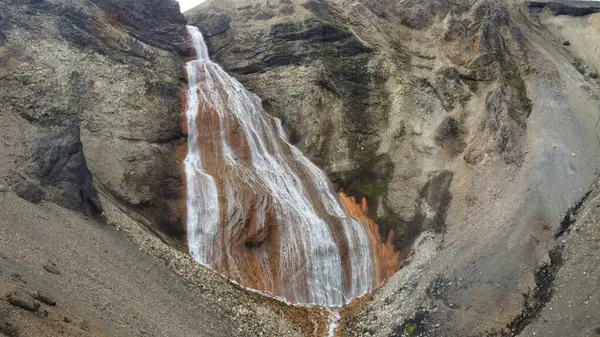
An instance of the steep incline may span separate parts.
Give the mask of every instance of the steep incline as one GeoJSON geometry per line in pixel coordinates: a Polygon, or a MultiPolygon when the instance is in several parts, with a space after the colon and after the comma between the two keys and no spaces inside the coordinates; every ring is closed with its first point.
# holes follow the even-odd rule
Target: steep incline
{"type": "Polygon", "coordinates": [[[184,61],[194,54],[186,30],[186,22],[174,0],[100,0],[82,1],[60,0],[0,1],[0,185],[0,336],[305,336],[315,332],[322,336],[327,328],[307,310],[287,306],[241,289],[193,260],[185,248],[185,207],[182,163],[186,145],[181,126],[182,105],[185,87],[184,61]],[[25,194],[29,179],[39,179],[43,186],[25,194]]]}
{"type": "MultiPolygon", "coordinates": [[[[5,139],[4,156],[20,156],[27,151],[22,147],[41,133],[64,128],[69,120],[79,121],[88,164],[97,182],[96,187],[105,189],[129,207],[147,217],[156,229],[170,237],[175,245],[182,244],[185,231],[182,220],[185,209],[181,194],[183,190],[179,158],[174,155],[177,148],[186,144],[181,138],[181,105],[179,94],[184,85],[184,58],[192,53],[187,38],[184,19],[175,1],[154,0],[146,2],[130,0],[107,0],[85,1],[40,0],[36,1],[1,1],[0,6],[0,88],[0,124],[5,134],[18,130],[16,138],[5,139]]],[[[12,170],[18,170],[23,162],[8,160],[0,169],[0,178],[11,186],[19,181],[12,170]]]]}
{"type": "MultiPolygon", "coordinates": [[[[371,213],[383,228],[394,228],[396,246],[405,256],[412,255],[411,262],[378,291],[357,318],[350,311],[345,318],[347,335],[402,336],[406,331],[427,332],[429,336],[463,336],[502,335],[521,328],[537,302],[543,302],[544,273],[556,262],[554,253],[565,214],[585,196],[596,180],[600,147],[597,132],[600,88],[592,70],[593,48],[587,53],[577,43],[593,43],[592,33],[558,38],[548,23],[559,24],[563,17],[552,17],[552,11],[529,9],[522,1],[462,0],[445,1],[405,0],[400,1],[338,0],[254,1],[227,0],[208,2],[186,13],[191,23],[198,26],[207,38],[211,56],[262,98],[266,111],[282,119],[294,136],[293,142],[329,173],[339,187],[353,195],[367,197],[371,213]],[[574,39],[573,50],[565,49],[564,39],[574,39]]],[[[591,32],[597,14],[580,18],[580,32],[591,32]]]]}
{"type": "MultiPolygon", "coordinates": [[[[197,27],[188,26],[198,58],[187,63],[188,82],[187,107],[188,153],[185,160],[187,190],[188,240],[191,254],[202,264],[211,267],[246,286],[269,292],[294,303],[313,305],[341,306],[381,285],[387,273],[378,268],[388,269],[379,258],[393,256],[393,247],[380,242],[377,227],[352,216],[343,206],[323,171],[310,162],[298,149],[289,143],[279,120],[265,113],[257,96],[250,93],[236,80],[223,71],[221,67],[209,59],[206,45],[197,27]]],[[[395,259],[391,259],[391,268],[394,272],[395,259]]]]}

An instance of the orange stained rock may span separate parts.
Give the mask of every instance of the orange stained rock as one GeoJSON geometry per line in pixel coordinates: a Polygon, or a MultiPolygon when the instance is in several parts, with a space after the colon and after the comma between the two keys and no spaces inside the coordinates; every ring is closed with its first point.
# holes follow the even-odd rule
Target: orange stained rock
{"type": "Polygon", "coordinates": [[[307,159],[300,151],[287,141],[280,121],[265,112],[258,97],[246,91],[241,84],[208,59],[206,48],[197,29],[190,29],[199,59],[187,63],[189,86],[185,121],[188,133],[188,144],[186,164],[188,242],[191,254],[201,263],[208,266],[247,287],[266,291],[295,303],[306,304],[341,305],[381,285],[396,269],[396,258],[390,239],[386,242],[380,242],[377,224],[366,216],[366,203],[357,204],[352,197],[335,194],[325,174],[307,159]]]}
{"type": "Polygon", "coordinates": [[[375,260],[378,286],[382,286],[398,269],[399,253],[394,249],[393,242],[394,234],[392,230],[389,234],[386,242],[382,242],[379,233],[379,226],[374,220],[367,216],[368,212],[367,200],[363,197],[360,203],[356,201],[355,197],[347,195],[343,192],[338,192],[340,199],[348,214],[357,219],[364,225],[368,232],[370,237],[373,251],[375,256],[375,260]]]}

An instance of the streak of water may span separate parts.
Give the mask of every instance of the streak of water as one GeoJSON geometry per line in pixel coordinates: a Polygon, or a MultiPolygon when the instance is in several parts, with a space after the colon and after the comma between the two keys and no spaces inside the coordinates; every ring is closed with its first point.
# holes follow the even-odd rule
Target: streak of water
{"type": "Polygon", "coordinates": [[[188,27],[198,58],[187,63],[189,88],[187,100],[188,152],[185,162],[187,185],[187,210],[188,242],[191,254],[197,261],[222,273],[246,286],[266,291],[285,298],[294,303],[338,306],[369,291],[377,284],[374,258],[369,234],[361,222],[349,216],[340,203],[325,174],[312,163],[296,148],[287,141],[280,121],[265,113],[257,96],[250,93],[236,80],[210,59],[202,35],[196,27],[188,27]]]}

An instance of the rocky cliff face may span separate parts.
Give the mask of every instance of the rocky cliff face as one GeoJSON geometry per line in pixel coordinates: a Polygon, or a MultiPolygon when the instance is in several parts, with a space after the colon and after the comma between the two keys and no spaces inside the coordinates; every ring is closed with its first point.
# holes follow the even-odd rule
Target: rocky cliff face
{"type": "Polygon", "coordinates": [[[184,82],[183,62],[192,52],[187,40],[185,21],[175,1],[77,1],[45,0],[27,1],[16,0],[0,2],[0,88],[0,105],[5,147],[10,164],[2,167],[0,174],[8,183],[16,183],[15,177],[26,160],[24,145],[36,138],[36,134],[64,128],[68,120],[76,120],[81,126],[81,136],[88,162],[98,187],[132,210],[146,217],[158,231],[173,239],[174,244],[181,245],[185,230],[182,221],[185,211],[182,201],[183,182],[176,150],[182,145],[180,89],[184,82]]]}
{"type": "Polygon", "coordinates": [[[82,1],[60,0],[2,0],[0,4],[0,187],[0,336],[307,336],[312,330],[322,335],[328,327],[311,323],[310,319],[321,320],[323,315],[300,308],[293,308],[248,292],[195,262],[184,247],[185,220],[184,184],[181,165],[186,145],[182,138],[180,89],[185,89],[184,61],[193,54],[183,18],[174,0],[102,0],[82,1]]]}
{"type": "Polygon", "coordinates": [[[80,138],[80,127],[71,121],[66,129],[57,133],[51,133],[39,138],[31,148],[29,161],[23,171],[23,179],[16,188],[16,193],[23,198],[34,203],[40,202],[43,197],[62,206],[82,213],[89,216],[102,214],[102,207],[96,190],[93,184],[93,177],[87,166],[82,144],[80,138]],[[40,185],[44,186],[44,192],[40,185]]]}
{"type": "MultiPolygon", "coordinates": [[[[491,2],[477,3],[472,10],[468,2],[460,2],[455,5],[419,2],[385,6],[371,2],[349,4],[312,1],[298,4],[268,2],[236,7],[230,4],[212,5],[198,14],[189,13],[190,21],[199,25],[208,37],[215,59],[240,78],[260,95],[266,108],[285,121],[299,146],[317,162],[328,170],[336,182],[348,192],[359,197],[366,196],[375,207],[370,207],[381,222],[389,226],[402,222],[406,224],[424,215],[421,195],[427,183],[435,194],[444,194],[445,184],[434,184],[434,178],[443,181],[453,178],[445,170],[446,163],[458,157],[473,163],[480,162],[486,153],[493,152],[509,163],[519,164],[522,160],[521,137],[530,108],[521,73],[524,69],[521,31],[510,27],[506,8],[491,2]],[[482,81],[496,85],[475,101],[472,93],[482,81]],[[467,143],[469,123],[479,123],[479,135],[467,143]],[[482,104],[489,113],[478,121],[468,120],[482,104]],[[431,27],[434,20],[443,21],[443,27],[431,27]],[[436,57],[440,47],[445,57],[436,57]],[[508,37],[508,44],[502,43],[504,34],[508,37]],[[427,27],[427,33],[417,29],[427,27]],[[509,103],[504,110],[499,105],[509,103]]],[[[438,202],[434,210],[443,218],[445,202],[438,202]]]]}
{"type": "MultiPolygon", "coordinates": [[[[212,58],[262,98],[265,110],[283,120],[298,147],[328,172],[339,188],[352,195],[367,198],[371,215],[380,224],[383,239],[393,227],[397,250],[414,252],[409,264],[381,288],[359,317],[346,317],[347,335],[403,336],[425,331],[432,336],[468,336],[501,335],[521,329],[532,313],[544,303],[543,291],[549,270],[557,265],[557,240],[567,225],[563,218],[585,196],[596,179],[600,147],[597,133],[599,88],[594,69],[598,65],[594,49],[581,47],[597,42],[591,33],[596,26],[595,6],[586,3],[545,5],[534,2],[473,0],[433,1],[416,0],[390,1],[311,0],[210,1],[185,14],[192,25],[197,25],[207,38],[212,58]],[[559,14],[579,15],[575,18],[552,16],[559,14]],[[574,40],[571,49],[565,47],[565,40],[574,40]]],[[[580,327],[585,335],[591,327],[580,327]]]]}
{"type": "MultiPolygon", "coordinates": [[[[361,301],[342,313],[340,333],[352,336],[428,336],[591,335],[598,323],[591,318],[598,310],[597,275],[598,226],[596,222],[597,172],[600,149],[598,135],[600,22],[597,5],[584,2],[495,0],[213,0],[187,13],[190,23],[199,26],[207,38],[212,58],[261,97],[264,110],[282,119],[294,143],[331,176],[344,198],[346,207],[363,217],[364,209],[379,224],[381,241],[393,240],[404,267],[367,301],[361,301]],[[364,196],[366,205],[353,204],[364,196]]],[[[249,295],[143,233],[123,211],[146,224],[173,246],[183,247],[185,206],[183,201],[181,106],[180,89],[185,85],[183,62],[191,53],[183,18],[172,0],[95,0],[10,0],[0,2],[0,185],[9,184],[21,195],[47,199],[90,215],[99,212],[96,193],[81,195],[81,199],[61,199],[60,188],[89,191],[92,174],[108,221],[130,232],[140,247],[165,263],[151,263],[138,250],[93,226],[77,226],[89,221],[61,208],[45,208],[20,200],[0,186],[3,213],[0,239],[3,270],[23,268],[30,279],[43,279],[31,266],[51,254],[63,258],[68,276],[56,279],[77,295],[83,288],[97,300],[81,305],[81,299],[69,294],[67,303],[85,308],[86,315],[96,315],[100,305],[109,322],[106,330],[118,335],[143,335],[138,326],[120,323],[143,322],[159,331],[160,319],[168,320],[168,331],[185,334],[224,335],[300,335],[327,330],[322,324],[307,322],[308,312],[249,295]],[[119,265],[100,275],[75,276],[82,268],[62,247],[81,241],[74,255],[93,261],[94,270],[106,267],[107,247],[118,252],[119,265]],[[113,283],[144,301],[130,300],[118,311],[105,301],[113,283]],[[162,285],[151,294],[143,290],[149,270],[159,270],[151,279],[162,285]],[[42,186],[29,190],[22,185],[25,178],[42,179],[42,186]],[[50,159],[57,150],[69,158],[67,166],[50,159]],[[173,316],[149,315],[143,302],[173,316]],[[63,130],[69,119],[79,123],[81,130],[63,130]],[[161,304],[173,302],[182,303],[175,312],[161,304]],[[188,283],[182,282],[161,264],[167,264],[188,283]],[[44,180],[59,165],[65,172],[44,180]],[[104,286],[91,290],[90,278],[104,286]],[[41,218],[51,224],[40,229],[41,218]],[[197,302],[207,306],[196,312],[197,302]]]]}

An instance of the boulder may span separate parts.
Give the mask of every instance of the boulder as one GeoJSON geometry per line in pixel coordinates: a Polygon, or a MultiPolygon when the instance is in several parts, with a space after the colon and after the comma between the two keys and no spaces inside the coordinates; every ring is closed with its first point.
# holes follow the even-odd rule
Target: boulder
{"type": "Polygon", "coordinates": [[[33,297],[41,302],[51,306],[55,306],[57,303],[57,302],[54,297],[43,291],[38,291],[37,293],[36,291],[33,297]]]}
{"type": "Polygon", "coordinates": [[[11,304],[22,309],[30,311],[37,311],[41,304],[35,300],[28,292],[21,290],[13,290],[7,297],[7,301],[11,304]]]}

